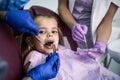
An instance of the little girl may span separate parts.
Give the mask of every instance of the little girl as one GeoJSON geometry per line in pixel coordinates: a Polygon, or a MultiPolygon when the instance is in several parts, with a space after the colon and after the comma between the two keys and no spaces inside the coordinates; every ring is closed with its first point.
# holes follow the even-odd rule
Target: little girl
{"type": "Polygon", "coordinates": [[[93,59],[86,55],[86,56],[77,55],[76,53],[82,54],[81,53],[83,52],[77,51],[73,51],[64,47],[63,46],[62,34],[59,28],[58,29],[58,24],[56,18],[48,14],[39,14],[41,15],[37,15],[34,19],[35,22],[38,26],[40,30],[38,36],[32,36],[28,34],[23,34],[23,37],[21,41],[21,51],[24,62],[24,66],[25,72],[27,72],[33,68],[41,64],[45,63],[46,58],[48,54],[52,52],[53,53],[59,53],[60,58],[61,62],[60,63],[60,67],[56,77],[50,80],[120,80],[120,77],[117,75],[108,70],[102,66],[97,62],[93,59]],[[53,46],[54,45],[56,46],[53,46]]]}

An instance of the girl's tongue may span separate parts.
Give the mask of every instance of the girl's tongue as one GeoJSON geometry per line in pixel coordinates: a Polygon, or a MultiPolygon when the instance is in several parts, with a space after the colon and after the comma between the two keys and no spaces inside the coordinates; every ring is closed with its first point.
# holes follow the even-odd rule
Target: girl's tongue
{"type": "Polygon", "coordinates": [[[53,48],[52,43],[53,45],[53,41],[49,41],[51,42],[46,42],[44,45],[46,48],[51,49],[53,48]]]}

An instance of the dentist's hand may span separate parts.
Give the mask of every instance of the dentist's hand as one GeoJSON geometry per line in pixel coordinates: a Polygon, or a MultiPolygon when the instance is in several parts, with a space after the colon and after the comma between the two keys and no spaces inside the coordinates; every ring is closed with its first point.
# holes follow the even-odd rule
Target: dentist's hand
{"type": "Polygon", "coordinates": [[[8,11],[5,16],[5,22],[13,28],[21,32],[25,32],[33,35],[37,35],[39,32],[39,30],[37,26],[34,22],[29,12],[27,11],[18,10],[14,10],[12,11],[8,11]]]}
{"type": "Polygon", "coordinates": [[[34,80],[46,80],[51,79],[55,77],[56,77],[58,70],[60,66],[60,59],[58,53],[54,54],[49,54],[47,58],[46,59],[46,63],[39,65],[31,70],[24,76],[29,77],[30,77],[34,80]]]}
{"type": "Polygon", "coordinates": [[[102,41],[96,41],[94,47],[90,49],[90,51],[88,53],[89,56],[94,59],[104,54],[106,49],[106,43],[102,41]]]}
{"type": "Polygon", "coordinates": [[[88,28],[86,25],[75,24],[72,29],[72,37],[74,41],[79,42],[84,42],[84,36],[87,34],[88,28]]]}

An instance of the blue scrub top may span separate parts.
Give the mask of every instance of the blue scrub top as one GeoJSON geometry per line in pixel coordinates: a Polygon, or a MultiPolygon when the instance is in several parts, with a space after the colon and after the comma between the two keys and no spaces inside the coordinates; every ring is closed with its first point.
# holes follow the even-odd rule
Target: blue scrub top
{"type": "Polygon", "coordinates": [[[24,5],[30,0],[0,0],[0,10],[14,10],[23,9],[24,5]]]}

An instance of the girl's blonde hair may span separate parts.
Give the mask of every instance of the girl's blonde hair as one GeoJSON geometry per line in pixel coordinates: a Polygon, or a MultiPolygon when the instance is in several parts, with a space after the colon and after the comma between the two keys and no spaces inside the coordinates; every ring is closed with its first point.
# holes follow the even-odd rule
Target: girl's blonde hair
{"type": "MultiPolygon", "coordinates": [[[[25,58],[30,51],[35,50],[37,49],[35,47],[34,44],[31,45],[27,43],[27,37],[34,37],[34,36],[27,33],[23,33],[20,40],[20,51],[22,58],[23,63],[25,59],[25,58]]],[[[63,35],[62,32],[58,26],[59,41],[59,44],[62,45],[64,45],[63,39],[63,35]]],[[[57,19],[53,16],[49,14],[38,14],[40,15],[36,15],[33,19],[35,20],[37,17],[41,16],[49,18],[54,18],[57,22],[57,19]]],[[[32,42],[32,41],[31,40],[31,42],[32,42]]]]}

